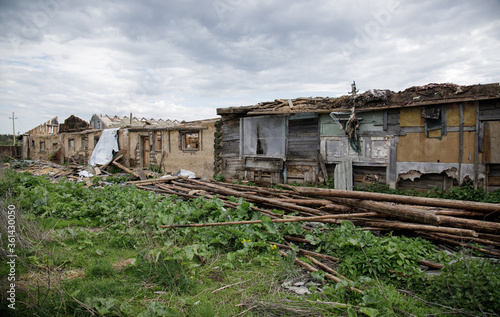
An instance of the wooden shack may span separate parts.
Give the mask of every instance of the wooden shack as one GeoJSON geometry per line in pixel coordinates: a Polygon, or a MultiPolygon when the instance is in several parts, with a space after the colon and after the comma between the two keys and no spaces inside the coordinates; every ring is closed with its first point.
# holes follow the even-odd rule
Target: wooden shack
{"type": "Polygon", "coordinates": [[[412,87],[400,92],[385,90],[371,90],[364,93],[347,95],[336,98],[322,97],[312,98],[280,99],[251,106],[224,108],[217,109],[217,114],[222,115],[221,136],[215,145],[221,149],[216,156],[216,171],[227,178],[269,183],[316,182],[334,179],[337,188],[351,188],[353,183],[368,183],[375,182],[388,184],[392,187],[408,187],[424,189],[436,187],[445,189],[469,181],[488,190],[498,189],[500,185],[500,85],[496,84],[462,86],[451,84],[432,84],[412,87]]]}

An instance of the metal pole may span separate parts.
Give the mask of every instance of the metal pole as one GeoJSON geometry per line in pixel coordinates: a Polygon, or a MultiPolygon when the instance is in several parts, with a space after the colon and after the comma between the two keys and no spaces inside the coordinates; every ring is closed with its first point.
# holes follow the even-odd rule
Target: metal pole
{"type": "Polygon", "coordinates": [[[15,126],[15,119],[17,119],[14,112],[12,112],[12,117],[8,119],[12,119],[13,123],[13,145],[16,146],[16,141],[15,126]]]}

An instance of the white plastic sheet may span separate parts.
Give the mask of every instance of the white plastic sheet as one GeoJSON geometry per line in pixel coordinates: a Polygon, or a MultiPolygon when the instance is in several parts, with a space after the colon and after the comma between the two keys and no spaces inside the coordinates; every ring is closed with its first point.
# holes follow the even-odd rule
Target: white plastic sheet
{"type": "Polygon", "coordinates": [[[84,170],[80,170],[78,173],[79,176],[82,177],[89,178],[95,175],[89,172],[84,170]]]}
{"type": "Polygon", "coordinates": [[[182,169],[180,169],[175,175],[175,176],[179,176],[191,178],[196,178],[196,176],[194,172],[188,170],[182,169]]]}
{"type": "Polygon", "coordinates": [[[103,130],[102,134],[96,146],[93,151],[91,156],[89,160],[89,165],[94,166],[99,165],[103,165],[108,163],[112,160],[113,156],[113,152],[119,152],[118,137],[118,132],[119,128],[114,128],[112,129],[107,129],[103,130]]]}

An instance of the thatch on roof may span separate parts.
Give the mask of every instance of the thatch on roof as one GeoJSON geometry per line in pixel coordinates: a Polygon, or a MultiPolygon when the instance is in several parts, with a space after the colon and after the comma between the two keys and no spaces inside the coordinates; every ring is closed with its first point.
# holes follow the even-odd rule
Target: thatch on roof
{"type": "Polygon", "coordinates": [[[217,115],[241,114],[240,115],[276,114],[312,112],[319,113],[327,113],[333,111],[348,111],[355,105],[357,109],[366,109],[364,110],[396,108],[432,104],[436,104],[500,98],[500,86],[498,83],[463,86],[449,83],[439,84],[432,83],[424,86],[414,86],[399,92],[395,92],[388,90],[370,90],[356,96],[346,95],[338,97],[316,97],[289,99],[277,99],[273,101],[260,103],[256,105],[239,107],[217,108],[217,115]]]}

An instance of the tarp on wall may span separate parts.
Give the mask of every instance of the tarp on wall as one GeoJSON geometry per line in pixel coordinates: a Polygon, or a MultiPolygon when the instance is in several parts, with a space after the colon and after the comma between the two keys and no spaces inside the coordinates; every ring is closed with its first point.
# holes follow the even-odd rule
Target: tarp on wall
{"type": "Polygon", "coordinates": [[[112,160],[114,153],[119,152],[118,137],[118,132],[119,128],[114,128],[112,129],[107,129],[103,130],[102,134],[96,146],[93,151],[88,163],[92,166],[108,164],[112,160]]]}

